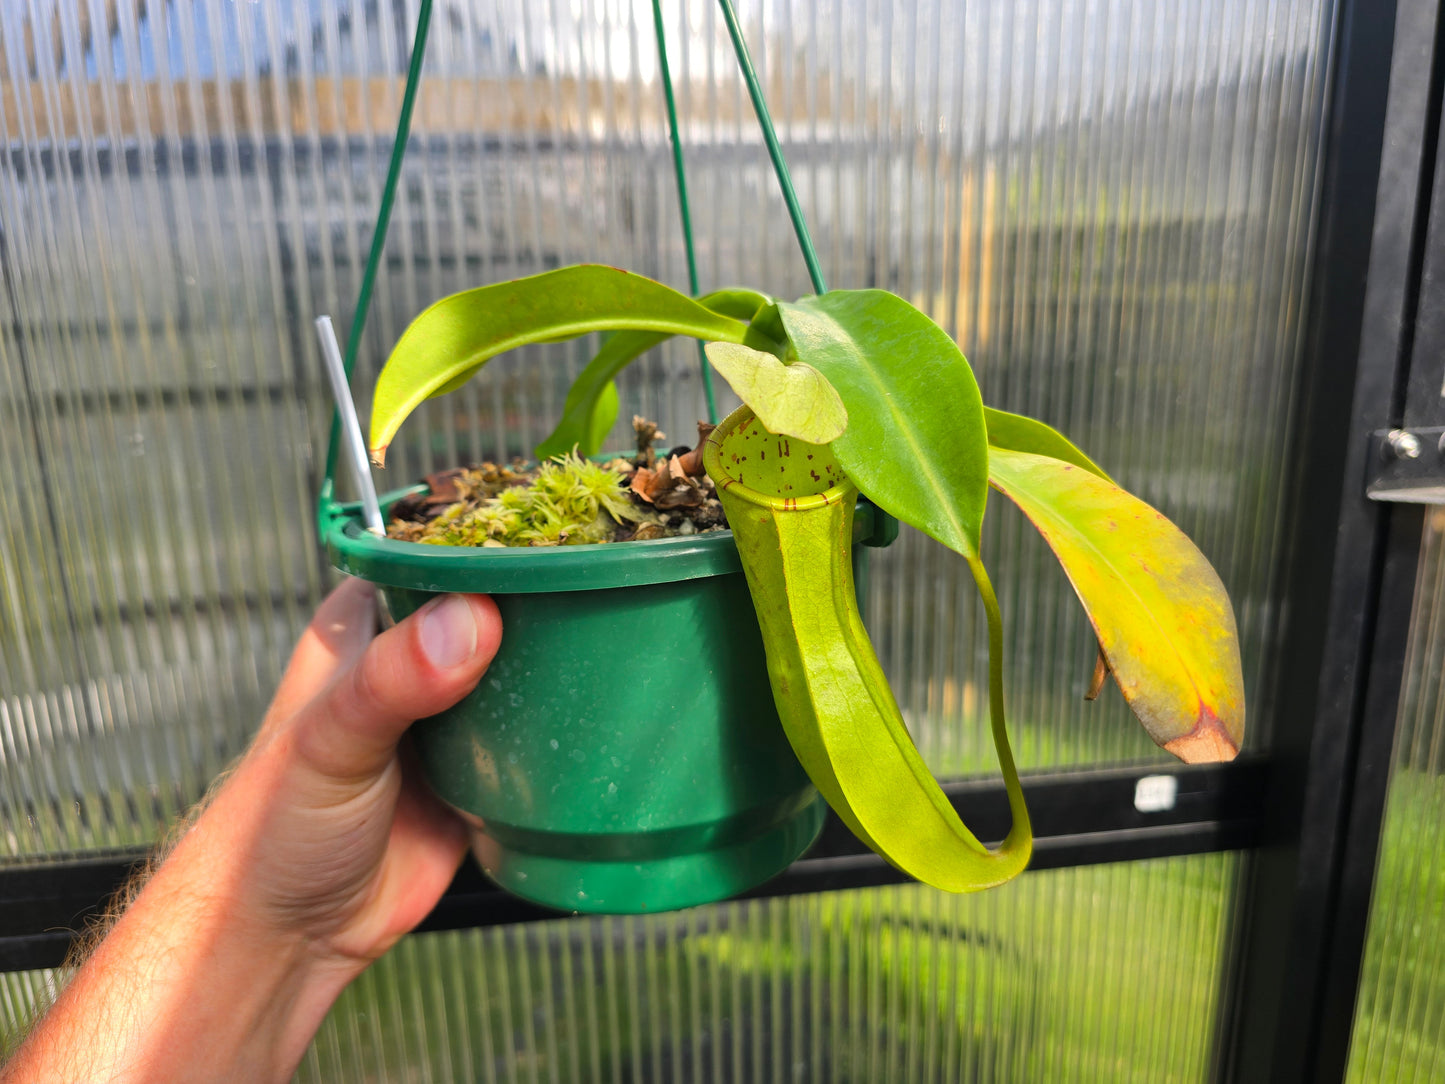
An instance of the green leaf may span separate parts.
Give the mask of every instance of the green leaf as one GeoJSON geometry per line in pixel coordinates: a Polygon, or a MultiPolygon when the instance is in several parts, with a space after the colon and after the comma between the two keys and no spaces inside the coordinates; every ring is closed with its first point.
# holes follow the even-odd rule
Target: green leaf
{"type": "MultiPolygon", "coordinates": [[[[580,265],[458,293],[437,302],[420,314],[402,335],[377,380],[371,424],[370,442],[373,459],[380,464],[399,425],[423,400],[442,389],[454,387],[492,357],[524,344],[569,338],[594,331],[629,330],[688,335],[703,339],[741,342],[748,326],[737,319],[716,313],[683,294],[641,276],[601,265],[580,265]]],[[[580,441],[588,432],[584,421],[580,441]]],[[[590,402],[584,417],[592,417],[590,402]]]]}
{"type": "Polygon", "coordinates": [[[773,299],[758,291],[741,287],[728,287],[698,297],[698,303],[716,313],[750,322],[758,310],[773,303],[773,299]]]}
{"type": "Polygon", "coordinates": [[[540,461],[580,446],[583,454],[595,454],[600,448],[589,450],[592,422],[600,397],[621,370],[648,350],[671,338],[672,334],[646,331],[619,331],[607,337],[598,352],[578,376],[568,391],[561,416],[552,433],[537,446],[533,455],[540,461]]]}
{"type": "Polygon", "coordinates": [[[981,398],[968,362],[948,335],[923,313],[893,294],[878,290],[840,291],[777,306],[798,359],[820,370],[837,391],[848,413],[848,429],[833,445],[841,466],[862,492],[884,510],[970,558],[976,557],[987,492],[987,443],[981,398]]]}
{"type": "Polygon", "coordinates": [[[443,385],[430,392],[427,398],[437,398],[451,393],[458,390],[468,382],[476,373],[480,366],[476,366],[463,372],[443,385]]]}
{"type": "Polygon", "coordinates": [[[837,439],[846,430],[848,414],[836,391],[819,371],[804,363],[785,364],[773,355],[739,344],[718,342],[708,344],[705,349],[708,360],[744,403],[751,407],[765,428],[775,434],[790,436],[815,444],[826,444],[837,439]]]}
{"type": "Polygon", "coordinates": [[[1031,832],[1017,775],[1001,725],[994,732],[1015,822],[1005,843],[991,851],[962,822],[914,746],[860,616],[850,556],[856,490],[842,474],[829,448],[770,433],[743,407],[723,422],[706,441],[705,464],[728,514],[762,632],[775,703],[786,733],[804,768],[841,819],[865,843],[908,874],[935,887],[954,892],[974,891],[1000,884],[1025,869],[1031,852],[1031,832]]]}
{"type": "Polygon", "coordinates": [[[985,406],[984,411],[989,447],[1045,456],[1078,466],[1108,481],[1112,481],[1107,474],[1058,431],[1042,422],[1029,417],[1010,413],[985,406]]]}
{"type": "Polygon", "coordinates": [[[580,445],[580,451],[583,456],[597,455],[602,449],[604,442],[617,419],[620,407],[620,399],[616,383],[609,381],[595,402],[585,444],[580,445]]]}
{"type": "Polygon", "coordinates": [[[788,335],[781,318],[778,303],[771,302],[757,309],[750,320],[750,334],[747,344],[759,349],[770,349],[785,361],[789,346],[788,335]],[[763,345],[762,338],[778,345],[776,349],[763,345]]]}
{"type": "MultiPolygon", "coordinates": [[[[537,446],[534,453],[538,459],[545,459],[580,446],[585,454],[595,454],[600,448],[589,452],[586,437],[588,420],[603,389],[629,364],[648,350],[672,337],[670,332],[623,331],[609,336],[569,389],[560,418],[552,433],[537,446]]],[[[720,316],[746,319],[772,303],[770,298],[756,291],[740,288],[726,288],[698,298],[696,303],[720,316]]],[[[723,339],[718,341],[743,341],[765,348],[771,345],[770,341],[756,341],[758,337],[749,326],[741,339],[723,339]]]]}
{"type": "Polygon", "coordinates": [[[1074,465],[1043,456],[994,448],[990,457],[991,483],[1024,511],[1059,558],[1092,623],[1106,661],[1125,698],[1154,741],[1189,763],[1233,759],[1243,739],[1245,711],[1240,651],[1232,607],[1219,576],[1193,543],[1161,513],[1107,480],[1074,465]]]}

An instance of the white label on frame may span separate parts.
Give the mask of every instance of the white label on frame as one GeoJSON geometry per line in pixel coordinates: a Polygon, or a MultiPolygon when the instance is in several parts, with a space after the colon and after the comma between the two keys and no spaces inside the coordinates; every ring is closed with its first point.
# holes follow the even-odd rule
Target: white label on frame
{"type": "Polygon", "coordinates": [[[1134,802],[1136,810],[1141,813],[1154,813],[1173,809],[1176,803],[1178,788],[1178,779],[1171,775],[1151,775],[1140,778],[1136,784],[1134,802]]]}

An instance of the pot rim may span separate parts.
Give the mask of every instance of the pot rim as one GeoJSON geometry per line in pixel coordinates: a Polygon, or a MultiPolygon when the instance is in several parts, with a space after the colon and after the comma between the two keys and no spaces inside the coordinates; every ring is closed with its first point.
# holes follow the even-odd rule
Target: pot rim
{"type": "MultiPolygon", "coordinates": [[[[339,570],[380,585],[438,592],[534,593],[604,589],[667,583],[742,572],[731,530],[650,540],[539,548],[449,547],[401,541],[374,535],[365,529],[359,503],[323,500],[318,508],[319,528],[330,562],[339,570]]],[[[426,490],[416,485],[385,494],[381,499],[384,517],[399,498],[426,490]]]]}
{"type": "MultiPolygon", "coordinates": [[[[743,573],[732,530],[648,540],[538,548],[454,547],[407,542],[375,535],[366,530],[360,502],[338,502],[325,491],[317,506],[318,531],[331,564],[340,571],[382,586],[437,592],[524,594],[597,590],[665,584],[743,573]]],[[[858,495],[852,482],[806,498],[771,498],[732,481],[728,491],[758,505],[802,511],[858,495]]],[[[887,546],[896,535],[896,525],[865,501],[859,501],[853,540],[868,546],[887,546]],[[879,531],[880,521],[893,526],[892,532],[879,531]]],[[[384,519],[399,499],[427,490],[423,483],[384,493],[380,499],[384,519]]],[[[753,412],[743,406],[724,419],[718,430],[725,432],[753,412]]],[[[716,459],[715,447],[709,439],[704,456],[716,459]]]]}

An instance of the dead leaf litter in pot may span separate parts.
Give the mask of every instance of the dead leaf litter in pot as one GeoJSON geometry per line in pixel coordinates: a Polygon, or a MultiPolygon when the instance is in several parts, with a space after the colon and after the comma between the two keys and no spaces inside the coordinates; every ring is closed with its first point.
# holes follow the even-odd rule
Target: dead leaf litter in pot
{"type": "Polygon", "coordinates": [[[599,464],[570,453],[529,468],[520,458],[505,466],[489,462],[439,472],[425,477],[427,491],[403,498],[393,505],[386,535],[392,539],[438,545],[482,547],[536,547],[643,540],[708,533],[726,529],[727,523],[713,483],[703,470],[701,448],[713,426],[699,422],[697,444],[659,453],[654,447],[667,439],[654,423],[634,416],[637,451],[632,459],[620,457],[599,464]]]}

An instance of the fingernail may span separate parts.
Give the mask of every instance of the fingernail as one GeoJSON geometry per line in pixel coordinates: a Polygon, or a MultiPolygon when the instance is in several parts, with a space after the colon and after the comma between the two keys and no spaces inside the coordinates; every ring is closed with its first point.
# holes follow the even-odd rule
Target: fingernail
{"type": "Polygon", "coordinates": [[[420,633],[422,649],[429,660],[438,668],[445,669],[459,665],[473,655],[477,647],[478,633],[477,624],[470,605],[465,598],[450,594],[429,609],[423,618],[420,633]]]}

